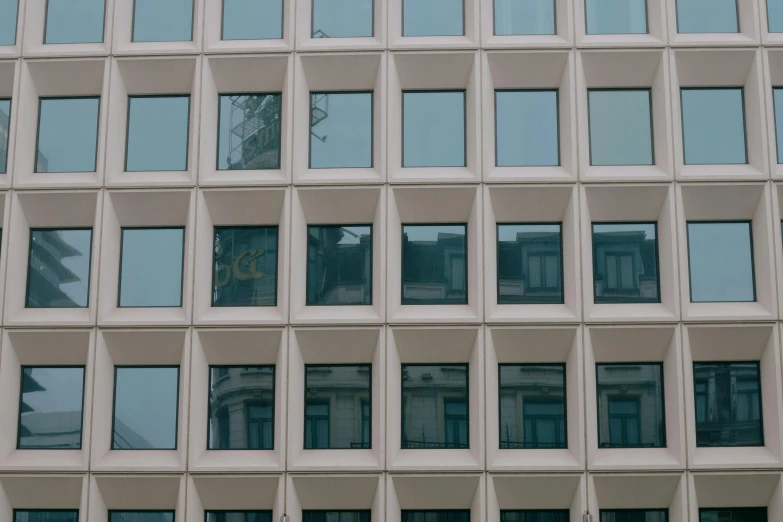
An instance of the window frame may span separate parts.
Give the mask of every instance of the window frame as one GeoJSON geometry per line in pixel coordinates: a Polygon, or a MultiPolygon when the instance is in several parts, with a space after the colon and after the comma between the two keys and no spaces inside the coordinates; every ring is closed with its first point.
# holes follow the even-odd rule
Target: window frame
{"type": "MultiPolygon", "coordinates": [[[[10,150],[11,124],[11,113],[14,109],[13,102],[13,98],[9,97],[0,97],[0,102],[8,101],[9,107],[9,111],[8,116],[9,122],[8,135],[5,141],[5,146],[6,154],[3,162],[0,166],[0,175],[8,175],[8,159],[10,155],[10,150]]],[[[36,144],[36,153],[37,151],[37,142],[36,144]]]]}
{"type": "Polygon", "coordinates": [[[308,108],[308,156],[307,169],[312,170],[319,170],[338,169],[342,170],[361,169],[371,169],[375,168],[375,152],[374,148],[375,142],[375,95],[374,90],[331,90],[329,91],[309,91],[308,108]],[[370,163],[368,166],[350,167],[341,166],[337,167],[313,167],[312,162],[312,141],[314,137],[313,133],[312,114],[314,105],[313,100],[314,96],[322,95],[326,96],[336,94],[370,94],[370,134],[369,138],[370,150],[370,163]]]}
{"type": "MultiPolygon", "coordinates": [[[[218,92],[217,117],[216,150],[215,158],[216,164],[215,169],[217,173],[230,171],[234,169],[220,169],[220,153],[221,127],[222,104],[221,102],[223,97],[240,96],[278,96],[278,116],[279,126],[277,144],[277,164],[276,168],[257,169],[235,169],[243,171],[251,171],[255,170],[266,171],[280,170],[282,163],[282,144],[283,138],[282,134],[283,112],[283,92],[257,92],[253,93],[241,92],[218,92]]],[[[225,0],[222,3],[224,6],[225,0]]]]}
{"type": "Polygon", "coordinates": [[[133,0],[132,7],[131,25],[130,34],[130,43],[153,43],[176,42],[193,42],[194,38],[194,30],[196,14],[196,0],[192,0],[191,14],[190,33],[189,39],[185,40],[162,41],[151,41],[145,40],[136,42],[135,37],[136,9],[137,5],[136,0],[133,0]]]}
{"type": "MultiPolygon", "coordinates": [[[[494,110],[494,158],[494,168],[517,168],[521,169],[534,168],[562,167],[561,132],[560,117],[561,119],[560,101],[560,87],[552,88],[495,88],[493,92],[494,110]],[[531,93],[554,92],[555,96],[555,108],[556,116],[555,127],[557,138],[557,161],[556,165],[546,165],[502,166],[498,165],[498,101],[497,97],[498,93],[522,93],[524,92],[531,93]]],[[[494,5],[497,0],[492,0],[494,10],[494,5]]],[[[556,0],[551,1],[556,4],[556,0]]],[[[467,145],[465,150],[467,151],[467,145]]]]}
{"type": "MultiPolygon", "coordinates": [[[[745,86],[734,86],[730,85],[726,86],[721,86],[709,85],[700,87],[688,86],[680,86],[679,90],[680,102],[680,118],[682,141],[682,162],[683,166],[711,166],[720,165],[725,166],[750,165],[750,158],[748,146],[747,117],[747,112],[745,94],[745,86]],[[683,91],[708,91],[710,90],[739,90],[741,94],[741,104],[743,131],[745,161],[742,163],[688,163],[686,157],[686,149],[685,145],[687,132],[686,133],[684,112],[683,91]]],[[[728,33],[726,34],[741,34],[740,33],[728,33]]],[[[693,33],[696,34],[709,34],[707,33],[693,33]]]]}
{"type": "MultiPolygon", "coordinates": [[[[457,89],[401,89],[401,99],[400,126],[401,130],[400,153],[400,169],[443,169],[445,168],[450,169],[468,168],[468,144],[467,113],[468,109],[467,104],[467,88],[457,89]],[[408,93],[433,94],[438,93],[462,93],[463,106],[462,118],[463,122],[463,164],[460,166],[406,166],[405,163],[405,103],[405,95],[408,93]]],[[[404,6],[405,0],[401,0],[404,6]]],[[[464,9],[464,2],[467,0],[462,0],[464,9]]]]}
{"type": "Polygon", "coordinates": [[[187,238],[186,234],[187,226],[150,226],[136,227],[134,226],[128,227],[120,226],[120,233],[119,266],[118,276],[117,309],[128,308],[134,308],[138,309],[147,308],[179,308],[183,307],[183,303],[185,287],[184,273],[185,271],[185,260],[187,253],[185,249],[187,238]],[[174,230],[172,229],[182,230],[183,235],[182,246],[182,266],[180,270],[181,274],[179,305],[174,307],[158,305],[150,306],[121,306],[122,284],[122,273],[124,245],[124,231],[129,229],[136,230],[174,230]]]}
{"type": "MultiPolygon", "coordinates": [[[[347,38],[375,38],[376,9],[375,8],[376,0],[369,0],[371,8],[371,24],[370,26],[371,30],[369,36],[354,36],[326,37],[320,36],[316,37],[314,32],[315,4],[317,0],[308,0],[310,3],[310,25],[309,38],[314,39],[347,38]]],[[[464,24],[464,7],[463,9],[463,26],[464,24]]],[[[371,134],[371,143],[373,143],[372,138],[371,134]]]]}
{"type": "MultiPolygon", "coordinates": [[[[191,145],[190,141],[191,137],[192,101],[192,93],[185,93],[181,94],[155,94],[127,95],[126,124],[124,146],[125,150],[123,168],[123,174],[158,172],[188,172],[191,168],[190,161],[191,145]],[[168,170],[164,171],[156,170],[128,170],[129,146],[129,136],[131,117],[131,104],[133,99],[141,99],[143,98],[187,98],[188,102],[186,133],[185,168],[181,170],[168,170]]],[[[134,0],[134,12],[135,10],[135,0],[134,0]]]]}
{"type": "MultiPolygon", "coordinates": [[[[280,38],[245,39],[230,39],[226,40],[224,37],[225,33],[225,4],[226,0],[221,0],[220,32],[220,41],[222,42],[226,41],[231,42],[231,41],[246,42],[264,41],[273,40],[284,40],[286,37],[285,33],[286,15],[285,3],[284,0],[280,0],[282,5],[281,8],[281,34],[280,38]]],[[[278,164],[280,161],[280,156],[278,156],[278,164]]],[[[191,40],[192,42],[192,35],[191,40]]]]}
{"type": "MultiPolygon", "coordinates": [[[[652,167],[656,166],[655,147],[655,128],[653,104],[652,87],[606,87],[594,88],[590,87],[586,89],[587,91],[587,133],[588,147],[589,167],[636,167],[640,166],[644,167],[648,166],[652,167]],[[650,130],[650,154],[651,160],[650,164],[625,164],[595,165],[593,162],[593,142],[590,123],[592,112],[591,114],[590,92],[639,92],[645,91],[648,96],[648,102],[650,130]]],[[[743,121],[744,119],[744,93],[743,95],[743,121]]],[[[746,161],[747,159],[747,145],[746,147],[746,161]]],[[[588,0],[577,0],[586,2],[588,0]]],[[[684,156],[684,145],[683,147],[683,158],[684,156]]],[[[645,34],[649,35],[649,30],[645,34]]]]}
{"type": "MultiPolygon", "coordinates": [[[[38,107],[35,144],[33,166],[33,173],[56,174],[65,174],[80,171],[50,171],[42,172],[38,170],[38,161],[40,140],[41,122],[41,109],[43,101],[72,100],[85,100],[89,99],[97,101],[97,107],[98,111],[96,119],[96,138],[94,158],[95,169],[87,172],[97,173],[98,169],[98,153],[101,137],[100,129],[101,119],[101,95],[78,95],[74,96],[38,96],[38,107]]],[[[9,142],[10,140],[10,128],[9,130],[9,142]]],[[[70,44],[61,44],[64,45],[72,45],[70,44]]],[[[48,0],[46,0],[48,6],[48,0]]]]}
{"type": "MultiPolygon", "coordinates": [[[[43,45],[81,45],[98,43],[100,44],[104,44],[106,35],[107,4],[106,0],[103,0],[103,22],[101,25],[101,38],[100,42],[82,42],[60,43],[56,43],[50,44],[47,40],[48,29],[49,11],[49,6],[50,0],[45,0],[44,15],[43,34],[42,41],[43,45]]],[[[134,19],[135,17],[135,7],[134,9],[134,19]]]]}

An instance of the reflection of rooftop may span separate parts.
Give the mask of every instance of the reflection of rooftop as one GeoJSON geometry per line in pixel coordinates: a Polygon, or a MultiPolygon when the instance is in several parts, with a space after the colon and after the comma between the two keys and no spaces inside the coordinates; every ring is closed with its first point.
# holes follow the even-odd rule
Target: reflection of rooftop
{"type": "Polygon", "coordinates": [[[81,439],[82,415],[80,411],[71,412],[32,412],[23,414],[20,429],[20,436],[25,438],[25,445],[32,447],[61,448],[66,449],[79,447],[81,439]]]}
{"type": "Polygon", "coordinates": [[[81,252],[62,240],[60,231],[50,231],[45,234],[38,234],[31,245],[30,264],[33,269],[30,273],[30,285],[38,289],[38,291],[28,294],[32,297],[45,296],[47,302],[41,303],[32,302],[28,305],[68,307],[78,306],[67,294],[60,289],[61,285],[81,281],[80,277],[63,264],[62,260],[68,258],[82,256],[81,252]]]}

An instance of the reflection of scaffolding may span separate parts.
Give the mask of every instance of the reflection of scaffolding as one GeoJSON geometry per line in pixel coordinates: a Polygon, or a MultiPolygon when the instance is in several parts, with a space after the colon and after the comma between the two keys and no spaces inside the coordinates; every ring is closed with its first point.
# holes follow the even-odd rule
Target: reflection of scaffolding
{"type": "Polygon", "coordinates": [[[323,143],[327,140],[327,135],[320,136],[314,130],[317,125],[328,117],[329,94],[322,94],[313,94],[311,97],[311,135],[323,143]]]}
{"type": "Polygon", "coordinates": [[[227,160],[230,169],[272,169],[279,168],[280,116],[280,95],[236,95],[230,96],[231,104],[231,111],[229,117],[229,126],[231,130],[229,137],[229,152],[227,160]]]}

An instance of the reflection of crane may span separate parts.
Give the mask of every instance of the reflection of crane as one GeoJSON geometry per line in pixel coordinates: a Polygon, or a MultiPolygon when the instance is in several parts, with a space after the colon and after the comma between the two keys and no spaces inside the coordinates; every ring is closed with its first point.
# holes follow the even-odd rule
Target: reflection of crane
{"type": "Polygon", "coordinates": [[[229,117],[229,148],[227,162],[230,169],[244,169],[279,168],[278,148],[280,129],[280,95],[268,94],[270,95],[240,95],[230,96],[231,104],[231,111],[229,117]]]}
{"type": "Polygon", "coordinates": [[[314,130],[317,125],[328,117],[328,106],[329,94],[313,94],[311,97],[311,135],[323,143],[327,140],[327,135],[319,136],[314,130]]]}

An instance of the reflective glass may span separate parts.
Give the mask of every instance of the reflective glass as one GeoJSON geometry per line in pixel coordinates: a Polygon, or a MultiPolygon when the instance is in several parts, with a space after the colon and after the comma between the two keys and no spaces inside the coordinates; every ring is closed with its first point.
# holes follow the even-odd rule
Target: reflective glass
{"type": "Polygon", "coordinates": [[[0,0],[0,46],[8,46],[15,45],[16,39],[17,16],[19,0],[0,0]]]}
{"type": "Polygon", "coordinates": [[[402,304],[432,305],[437,304],[467,304],[467,245],[466,224],[450,225],[403,225],[402,266],[402,304]]]}
{"type": "Polygon", "coordinates": [[[402,364],[402,449],[444,449],[469,448],[469,409],[468,386],[468,364],[402,364]]]}
{"type": "Polygon", "coordinates": [[[217,169],[222,170],[260,170],[280,168],[281,128],[281,94],[229,94],[220,96],[217,169]]]}
{"type": "MultiPolygon", "coordinates": [[[[546,449],[567,448],[565,378],[565,364],[499,364],[499,407],[500,449],[546,449]]],[[[508,522],[529,522],[526,518],[510,520],[508,522]]]]}
{"type": "Polygon", "coordinates": [[[179,378],[179,367],[122,367],[116,366],[115,371],[115,380],[112,449],[140,450],[147,449],[176,449],[177,445],[179,378]]]}
{"type": "Polygon", "coordinates": [[[783,0],[766,0],[768,23],[768,31],[771,33],[779,33],[783,32],[783,0]]]}
{"type": "Polygon", "coordinates": [[[403,36],[411,37],[418,36],[451,36],[464,35],[464,9],[463,0],[403,0],[403,36]]]}
{"type": "Polygon", "coordinates": [[[72,308],[88,306],[91,259],[92,229],[32,229],[30,235],[30,247],[27,280],[26,308],[72,308]]]}
{"type": "MultiPolygon", "coordinates": [[[[779,164],[783,163],[783,88],[773,88],[774,106],[774,115],[776,128],[777,162],[779,164]]],[[[0,158],[0,166],[2,165],[2,161],[0,158]]],[[[783,0],[780,4],[783,5],[783,0]]]]}
{"type": "Polygon", "coordinates": [[[677,12],[677,25],[679,33],[734,33],[739,32],[738,25],[738,9],[737,0],[676,0],[677,12]]]}
{"type": "Polygon", "coordinates": [[[134,0],[134,12],[132,38],[132,42],[155,42],[178,41],[192,41],[193,9],[194,0],[134,0]]]}
{"type": "Polygon", "coordinates": [[[272,522],[272,511],[205,511],[206,522],[272,522]]]}
{"type": "Polygon", "coordinates": [[[79,514],[78,510],[28,510],[14,509],[13,514],[14,522],[78,522],[79,514]]]}
{"type": "Polygon", "coordinates": [[[498,304],[525,304],[564,303],[562,276],[563,274],[561,224],[498,224],[497,267],[497,294],[498,304]]]}
{"type": "Polygon", "coordinates": [[[96,168],[100,97],[82,97],[80,98],[41,98],[39,102],[39,118],[35,172],[95,172],[96,168]]]}
{"type": "Polygon", "coordinates": [[[22,366],[21,371],[20,410],[17,449],[81,449],[84,381],[84,367],[36,367],[22,366]]]}
{"type": "Polygon", "coordinates": [[[698,447],[720,447],[763,446],[764,442],[761,402],[760,369],[758,362],[695,362],[693,366],[695,405],[696,441],[698,447]]]}
{"type": "Polygon", "coordinates": [[[222,27],[222,40],[246,40],[281,39],[283,35],[283,0],[223,0],[222,27]]]}
{"type": "Polygon", "coordinates": [[[470,522],[470,510],[402,510],[401,515],[401,522],[470,522]]]}
{"type": "Polygon", "coordinates": [[[646,0],[585,0],[586,22],[586,28],[587,34],[647,34],[647,25],[646,0]]]}
{"type": "Polygon", "coordinates": [[[559,153],[558,90],[522,90],[520,91],[495,91],[496,109],[496,165],[500,167],[521,166],[559,166],[559,153]]]}
{"type": "Polygon", "coordinates": [[[372,305],[372,225],[349,226],[337,225],[310,225],[308,230],[307,275],[307,297],[306,302],[307,306],[364,305],[372,305]]]}
{"type": "Polygon", "coordinates": [[[600,522],[668,522],[668,509],[623,509],[621,510],[600,510],[600,522]]]}
{"type": "Polygon", "coordinates": [[[208,450],[270,450],[274,449],[275,381],[275,366],[240,367],[236,366],[210,366],[209,419],[209,427],[208,450]]]}
{"type": "Polygon", "coordinates": [[[693,89],[681,89],[684,154],[685,164],[747,164],[743,92],[743,88],[725,88],[693,89]]]}
{"type": "Polygon", "coordinates": [[[10,136],[10,119],[11,99],[0,99],[0,174],[5,174],[7,168],[9,136],[10,136]]]}
{"type": "Polygon", "coordinates": [[[340,38],[373,37],[373,0],[312,0],[312,38],[340,38]]]}
{"type": "Polygon", "coordinates": [[[46,23],[44,43],[51,44],[99,43],[103,41],[104,29],[104,22],[105,0],[47,0],[46,23]]]}
{"type": "Polygon", "coordinates": [[[500,522],[569,522],[571,513],[567,510],[500,510],[500,522]]]}
{"type": "Polygon", "coordinates": [[[302,516],[303,522],[371,522],[371,511],[337,511],[315,510],[302,510],[302,516]]]}
{"type": "Polygon", "coordinates": [[[494,35],[555,35],[555,0],[494,0],[494,35]]]}
{"type": "Polygon", "coordinates": [[[466,165],[465,136],[465,91],[441,91],[437,92],[419,91],[403,92],[403,167],[461,167],[466,165]]]}
{"type": "Polygon", "coordinates": [[[703,509],[699,510],[699,522],[767,522],[767,507],[755,507],[753,508],[725,508],[703,509]]]}
{"type": "Polygon", "coordinates": [[[214,227],[214,249],[212,306],[277,306],[278,226],[258,227],[242,226],[244,227],[214,227]]]}
{"type": "Polygon", "coordinates": [[[649,89],[617,90],[592,89],[588,91],[589,111],[590,151],[591,165],[653,165],[653,147],[651,109],[651,93],[649,89]]]}
{"type": "Polygon", "coordinates": [[[336,92],[334,93],[311,93],[310,163],[310,168],[372,168],[373,106],[373,94],[369,92],[336,92]]]}
{"type": "Polygon", "coordinates": [[[687,224],[691,302],[751,302],[756,300],[755,291],[752,232],[750,222],[691,222],[687,224]]]}
{"type": "Polygon", "coordinates": [[[305,422],[304,449],[371,449],[371,365],[318,365],[305,365],[305,422]]]}
{"type": "Polygon", "coordinates": [[[657,223],[607,223],[593,225],[594,302],[599,304],[622,303],[660,303],[660,289],[658,265],[657,223]]]}
{"type": "Polygon", "coordinates": [[[126,161],[125,170],[129,172],[144,171],[187,171],[188,157],[190,96],[134,96],[129,98],[126,161]]]}
{"type": "Polygon", "coordinates": [[[174,522],[175,518],[175,514],[174,511],[116,511],[110,510],[108,522],[174,522]]]}
{"type": "Polygon", "coordinates": [[[119,294],[119,307],[182,307],[182,293],[184,228],[123,228],[122,235],[119,294]]]}

